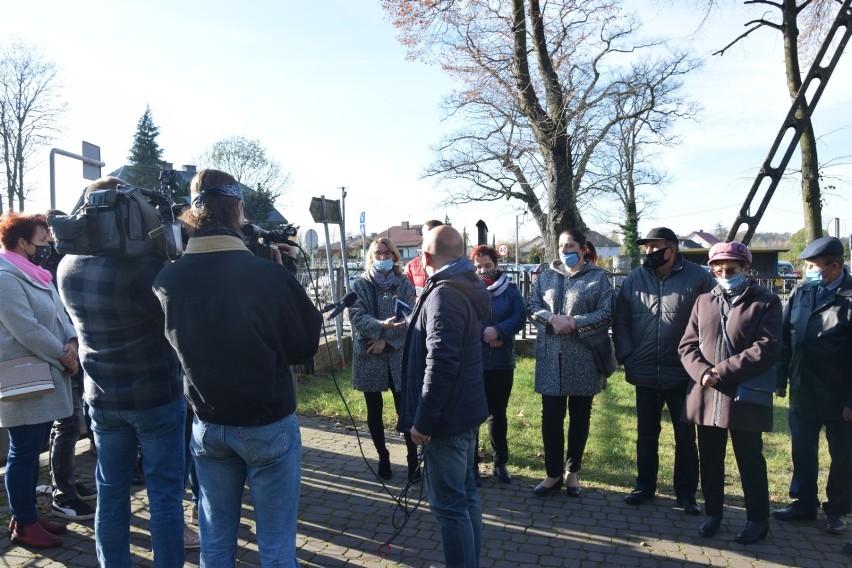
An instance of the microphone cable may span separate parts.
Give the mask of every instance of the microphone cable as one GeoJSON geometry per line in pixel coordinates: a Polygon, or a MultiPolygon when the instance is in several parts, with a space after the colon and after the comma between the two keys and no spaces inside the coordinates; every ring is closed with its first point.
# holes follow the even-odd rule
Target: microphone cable
{"type": "MultiPolygon", "coordinates": [[[[404,529],[412,516],[419,508],[427,495],[426,484],[428,473],[423,456],[423,445],[419,446],[417,451],[418,467],[421,473],[420,479],[413,479],[407,476],[405,484],[397,496],[387,485],[370,463],[363,449],[362,439],[356,422],[338,381],[331,347],[324,320],[322,330],[331,375],[334,386],[343,405],[356,438],[357,444],[362,460],[367,468],[381,485],[383,490],[390,498],[394,504],[391,522],[394,531],[389,538],[378,545],[377,552],[378,557],[385,559],[391,550],[391,545],[404,529]],[[416,500],[412,500],[409,496],[412,488],[416,483],[420,483],[420,488],[416,500]]],[[[313,277],[307,255],[300,245],[296,244],[296,248],[301,252],[308,273],[309,283],[309,289],[313,290],[315,306],[321,304],[318,282],[313,277]]],[[[347,529],[343,528],[335,534],[341,535],[345,533],[347,529]]]]}

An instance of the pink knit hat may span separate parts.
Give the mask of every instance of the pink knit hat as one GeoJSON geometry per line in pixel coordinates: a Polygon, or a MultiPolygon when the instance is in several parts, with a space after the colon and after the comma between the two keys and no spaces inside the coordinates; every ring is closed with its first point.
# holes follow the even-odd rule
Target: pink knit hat
{"type": "Polygon", "coordinates": [[[712,246],[709,252],[709,263],[716,261],[725,259],[741,261],[747,265],[751,265],[752,255],[747,246],[740,242],[732,241],[733,242],[719,243],[712,246]]]}

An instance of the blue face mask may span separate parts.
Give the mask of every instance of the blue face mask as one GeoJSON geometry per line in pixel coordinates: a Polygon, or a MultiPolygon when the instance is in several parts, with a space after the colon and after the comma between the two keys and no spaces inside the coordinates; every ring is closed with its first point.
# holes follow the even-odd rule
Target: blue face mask
{"type": "Polygon", "coordinates": [[[385,273],[389,271],[393,268],[394,262],[392,259],[383,259],[381,260],[374,260],[373,267],[379,272],[385,273]]]}
{"type": "Polygon", "coordinates": [[[579,254],[576,252],[569,253],[561,253],[561,258],[563,263],[567,268],[572,268],[579,262],[580,258],[579,254]]]}
{"type": "Polygon", "coordinates": [[[734,275],[729,278],[720,277],[716,278],[718,284],[727,292],[735,289],[743,283],[745,278],[742,271],[734,275]]]}
{"type": "Polygon", "coordinates": [[[814,285],[819,286],[823,283],[823,273],[826,268],[820,269],[817,266],[812,268],[806,269],[805,274],[805,281],[814,285]]]}

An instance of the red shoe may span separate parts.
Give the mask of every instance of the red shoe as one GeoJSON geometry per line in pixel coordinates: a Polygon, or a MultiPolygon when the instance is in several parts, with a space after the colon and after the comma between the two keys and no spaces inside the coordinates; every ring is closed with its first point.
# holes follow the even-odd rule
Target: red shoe
{"type": "Polygon", "coordinates": [[[39,522],[28,525],[20,525],[14,522],[14,528],[11,535],[11,541],[19,545],[32,548],[38,548],[43,549],[61,547],[63,543],[59,537],[46,531],[39,522]]]}
{"type": "Polygon", "coordinates": [[[54,535],[59,535],[63,534],[67,532],[67,525],[60,523],[53,522],[39,517],[37,521],[39,525],[48,532],[54,535]]]}
{"type": "MultiPolygon", "coordinates": [[[[37,521],[46,531],[52,534],[57,535],[63,534],[67,532],[67,525],[59,523],[52,522],[39,517],[37,521]]],[[[9,525],[9,530],[14,531],[17,524],[16,519],[12,518],[9,525]]]]}

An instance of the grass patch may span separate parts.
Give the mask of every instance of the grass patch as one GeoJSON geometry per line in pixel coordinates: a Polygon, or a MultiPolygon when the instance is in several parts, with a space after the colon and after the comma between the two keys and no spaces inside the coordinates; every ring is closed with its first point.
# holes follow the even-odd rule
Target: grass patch
{"type": "MultiPolygon", "coordinates": [[[[635,481],[635,453],[636,425],[634,388],[626,382],[622,371],[617,371],[609,380],[609,387],[595,398],[592,414],[591,431],[580,476],[582,485],[626,493],[632,489],[635,481]]],[[[534,392],[534,358],[519,358],[508,413],[509,430],[510,470],[515,477],[527,478],[518,481],[534,485],[544,477],[543,454],[541,438],[541,397],[534,392]]],[[[764,452],[768,469],[770,500],[777,503],[786,503],[792,467],[789,428],[787,422],[787,398],[776,400],[774,415],[774,432],[764,434],[764,452]]],[[[349,419],[331,378],[327,376],[301,376],[299,380],[299,415],[324,417],[347,424],[349,419]]],[[[660,446],[659,492],[673,496],[674,437],[668,413],[664,410],[660,446]]],[[[338,373],[338,383],[360,430],[366,431],[366,407],[361,393],[352,390],[348,368],[338,373]]],[[[729,504],[742,505],[742,490],[733,451],[729,442],[726,460],[726,494],[729,504]]],[[[820,491],[824,491],[829,460],[825,438],[820,442],[820,491]]],[[[384,423],[390,427],[397,422],[392,397],[387,391],[384,395],[384,423]]],[[[480,453],[487,464],[491,458],[486,428],[483,424],[480,434],[480,453]]],[[[367,436],[365,451],[369,457],[374,452],[367,436]]]]}

